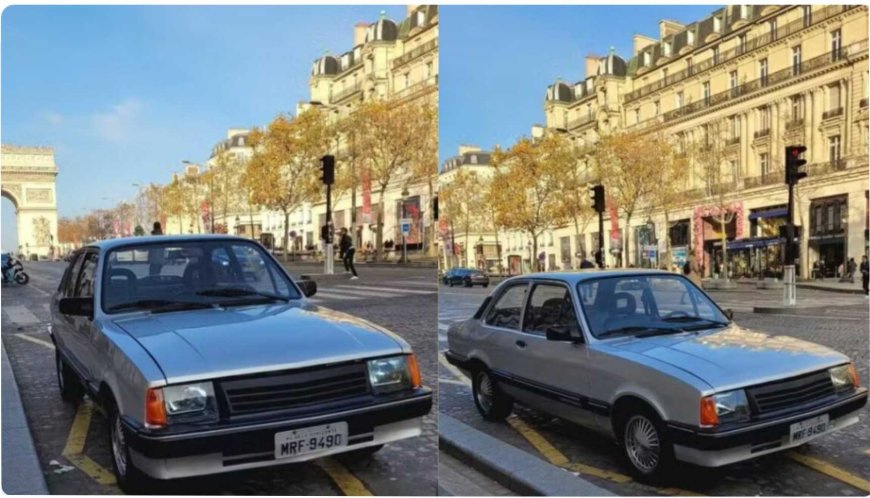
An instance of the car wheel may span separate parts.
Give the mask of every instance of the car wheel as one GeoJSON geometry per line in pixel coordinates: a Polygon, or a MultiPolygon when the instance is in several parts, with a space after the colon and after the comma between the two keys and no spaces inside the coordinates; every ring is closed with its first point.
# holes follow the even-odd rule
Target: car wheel
{"type": "Polygon", "coordinates": [[[474,373],[473,380],[473,396],[476,407],[483,418],[489,421],[498,422],[504,421],[511,413],[513,406],[513,400],[501,392],[488,370],[484,369],[479,369],[474,373]]]}
{"type": "Polygon", "coordinates": [[[473,285],[471,281],[469,280],[465,280],[464,282],[464,286],[467,287],[473,287],[473,285]]]}
{"type": "Polygon", "coordinates": [[[454,284],[453,283],[452,279],[448,281],[448,285],[449,287],[453,287],[454,284]]]}
{"type": "Polygon", "coordinates": [[[639,481],[651,484],[659,484],[667,477],[674,464],[674,450],[664,430],[664,426],[657,414],[648,409],[641,409],[631,413],[625,418],[621,428],[621,441],[625,460],[633,477],[639,481]]]}
{"type": "Polygon", "coordinates": [[[379,445],[371,446],[355,450],[349,451],[338,456],[343,460],[350,461],[359,461],[364,460],[369,458],[379,451],[384,447],[384,443],[379,445]]]}
{"type": "Polygon", "coordinates": [[[80,402],[84,394],[84,388],[78,376],[66,363],[59,352],[56,352],[56,373],[57,381],[60,393],[63,400],[72,403],[76,403],[80,402]]]}
{"type": "Polygon", "coordinates": [[[126,432],[123,426],[117,406],[113,400],[109,400],[107,410],[111,453],[114,474],[119,487],[127,494],[148,494],[155,481],[142,472],[131,459],[126,432]]]}

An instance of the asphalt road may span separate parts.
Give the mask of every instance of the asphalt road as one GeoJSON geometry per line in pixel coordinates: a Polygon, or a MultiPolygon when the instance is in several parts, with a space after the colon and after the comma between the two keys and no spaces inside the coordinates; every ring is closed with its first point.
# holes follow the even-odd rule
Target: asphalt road
{"type": "MultiPolygon", "coordinates": [[[[26,269],[32,278],[28,286],[3,285],[2,338],[19,385],[26,415],[51,494],[115,494],[120,492],[113,482],[106,424],[102,416],[86,402],[78,408],[62,402],[56,386],[53,350],[47,330],[49,296],[58,284],[66,263],[27,263],[26,269]]],[[[435,495],[437,488],[436,407],[426,419],[423,437],[389,444],[370,459],[354,463],[338,457],[311,462],[176,481],[164,487],[170,494],[237,494],[304,495],[365,494],[386,495],[435,495]]],[[[437,389],[435,269],[371,268],[360,267],[361,280],[322,283],[316,299],[319,304],[367,319],[394,331],[410,343],[417,354],[425,384],[437,389]]]]}
{"type": "MultiPolygon", "coordinates": [[[[568,469],[598,485],[620,495],[670,495],[688,493],[741,496],[766,495],[812,495],[816,496],[867,495],[870,491],[870,414],[866,408],[858,424],[812,442],[794,451],[778,453],[718,469],[707,469],[684,464],[670,488],[654,488],[631,481],[620,459],[619,450],[612,441],[566,421],[523,407],[517,408],[508,423],[489,423],[479,416],[472,401],[470,388],[444,360],[440,366],[440,411],[517,447],[568,469]]],[[[799,289],[799,302],[812,302],[826,307],[822,312],[799,316],[753,314],[752,306],[781,304],[782,290],[761,291],[742,286],[738,291],[710,292],[721,305],[735,310],[735,321],[743,326],[778,335],[787,335],[825,345],[847,354],[856,362],[862,386],[868,383],[868,302],[865,297],[799,289]]],[[[446,331],[449,324],[469,318],[492,289],[449,288],[443,285],[439,292],[439,349],[446,350],[446,331]]]]}

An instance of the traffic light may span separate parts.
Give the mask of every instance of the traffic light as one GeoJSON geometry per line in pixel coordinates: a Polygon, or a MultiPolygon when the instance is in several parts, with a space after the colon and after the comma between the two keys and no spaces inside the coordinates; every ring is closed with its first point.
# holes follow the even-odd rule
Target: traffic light
{"type": "Polygon", "coordinates": [[[335,157],[332,155],[324,155],[321,160],[321,179],[324,185],[330,185],[334,184],[335,176],[335,157]]]}
{"type": "Polygon", "coordinates": [[[439,208],[438,195],[435,195],[433,199],[433,219],[437,221],[439,218],[439,208]]]}
{"type": "Polygon", "coordinates": [[[603,185],[596,185],[591,188],[593,195],[593,204],[592,206],[596,213],[604,213],[606,209],[605,206],[605,190],[603,185]]]}
{"type": "Polygon", "coordinates": [[[796,185],[801,179],[806,177],[807,173],[800,168],[808,162],[800,156],[807,150],[806,146],[800,145],[792,145],[785,148],[786,162],[786,167],[785,172],[786,176],[785,180],[787,185],[796,185]]]}

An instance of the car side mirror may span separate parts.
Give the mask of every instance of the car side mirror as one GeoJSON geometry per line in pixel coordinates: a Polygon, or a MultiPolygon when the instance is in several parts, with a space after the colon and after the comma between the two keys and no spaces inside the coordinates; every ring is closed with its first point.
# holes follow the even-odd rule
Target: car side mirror
{"type": "Polygon", "coordinates": [[[572,337],[567,327],[563,326],[551,326],[546,329],[546,339],[550,341],[569,341],[574,342],[575,338],[572,337]]]}
{"type": "Polygon", "coordinates": [[[729,321],[733,321],[733,319],[734,313],[732,309],[729,308],[723,311],[726,317],[729,321]]]}
{"type": "Polygon", "coordinates": [[[313,280],[303,278],[303,279],[295,282],[296,284],[301,290],[306,297],[310,297],[316,294],[317,290],[317,283],[313,280]]]}
{"type": "Polygon", "coordinates": [[[94,301],[93,297],[68,297],[60,299],[58,305],[60,313],[72,316],[82,316],[92,319],[94,315],[94,301]]]}

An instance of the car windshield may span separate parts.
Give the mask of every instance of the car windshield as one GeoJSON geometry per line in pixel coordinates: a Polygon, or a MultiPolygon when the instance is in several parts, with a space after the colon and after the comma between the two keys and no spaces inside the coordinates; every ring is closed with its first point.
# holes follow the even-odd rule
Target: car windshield
{"type": "Polygon", "coordinates": [[[103,275],[102,307],[107,314],[137,310],[168,311],[216,306],[228,306],[287,301],[301,298],[300,293],[276,264],[260,247],[252,243],[238,240],[201,240],[127,246],[108,252],[103,275]]]}
{"type": "Polygon", "coordinates": [[[621,335],[632,335],[642,337],[690,331],[725,326],[730,321],[713,302],[687,279],[678,275],[626,275],[585,280],[578,283],[578,294],[593,337],[603,338],[621,335]]]}

